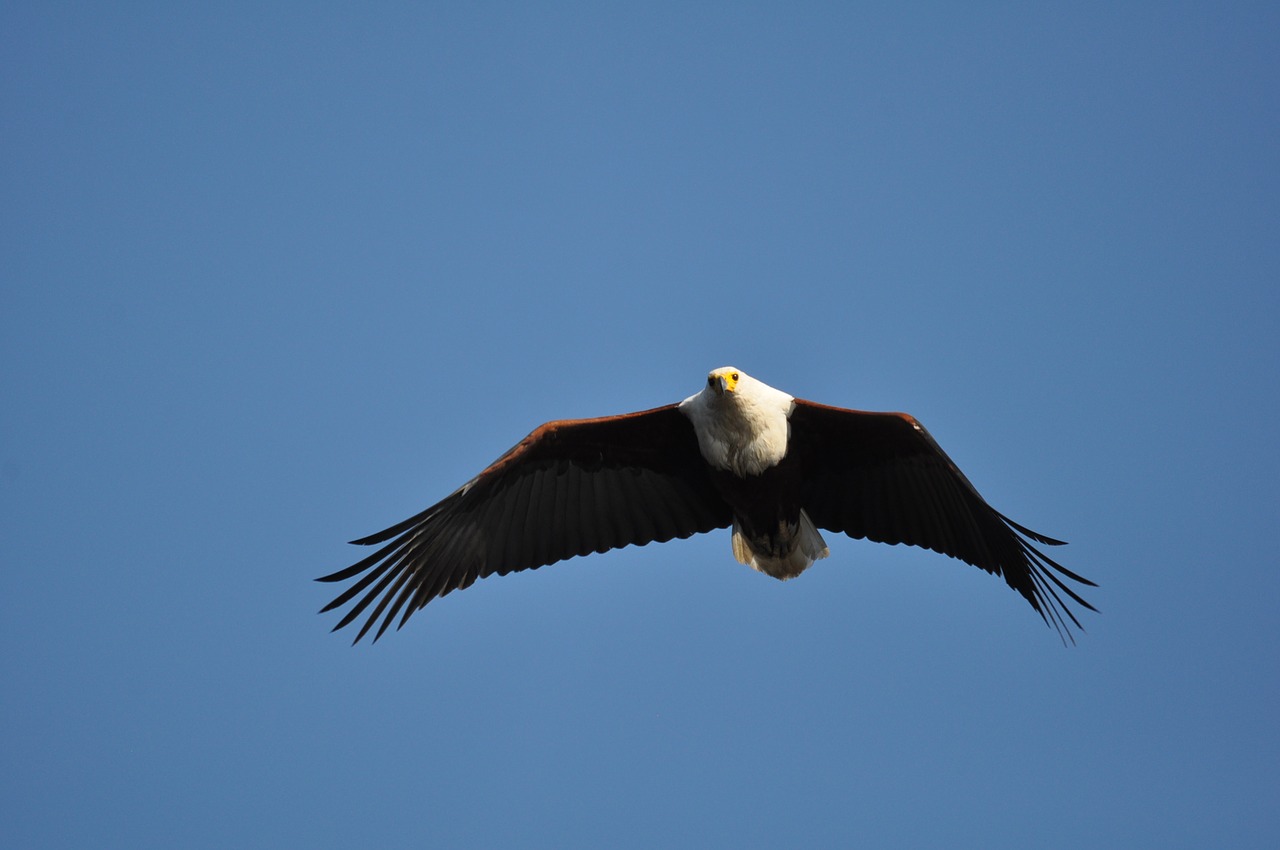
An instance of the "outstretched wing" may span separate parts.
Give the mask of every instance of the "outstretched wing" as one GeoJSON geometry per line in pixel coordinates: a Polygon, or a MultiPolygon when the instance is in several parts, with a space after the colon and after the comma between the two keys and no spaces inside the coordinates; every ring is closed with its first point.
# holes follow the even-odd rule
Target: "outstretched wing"
{"type": "Polygon", "coordinates": [[[1088,609],[1096,610],[1058,576],[1086,585],[1095,585],[1046,556],[1035,544],[1054,546],[1063,544],[1013,522],[990,506],[919,422],[905,414],[846,410],[797,399],[791,417],[791,446],[803,468],[803,506],[818,527],[877,542],[914,545],[948,555],[1001,576],[1059,633],[1071,640],[1070,625],[1081,626],[1058,592],[1088,609]]]}
{"type": "Polygon", "coordinates": [[[360,578],[323,609],[329,611],[356,600],[334,630],[348,625],[373,605],[356,642],[381,618],[375,641],[399,614],[399,625],[434,598],[471,585],[480,578],[543,566],[577,555],[689,536],[731,524],[731,512],[713,487],[691,424],[674,404],[638,413],[594,419],[557,421],[544,424],[457,491],[421,513],[379,533],[352,542],[363,545],[387,544],[354,565],[317,580],[330,582],[360,578]]]}

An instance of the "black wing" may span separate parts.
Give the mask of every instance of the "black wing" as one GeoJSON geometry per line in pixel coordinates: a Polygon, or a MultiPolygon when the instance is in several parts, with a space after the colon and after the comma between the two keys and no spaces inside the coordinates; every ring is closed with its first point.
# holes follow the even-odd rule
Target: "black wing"
{"type": "Polygon", "coordinates": [[[1033,544],[1063,545],[1058,541],[1016,524],[990,506],[919,422],[905,414],[846,410],[797,399],[791,418],[791,448],[804,468],[803,506],[818,527],[877,542],[914,545],[948,555],[1001,576],[1051,625],[1073,642],[1068,621],[1079,629],[1081,624],[1060,597],[1059,591],[1089,610],[1097,610],[1063,582],[1059,575],[1084,585],[1097,586],[1054,561],[1033,544]]]}
{"type": "Polygon", "coordinates": [[[328,611],[358,599],[334,629],[345,627],[376,602],[355,640],[359,641],[381,616],[375,641],[400,613],[399,626],[432,599],[471,585],[480,578],[543,566],[577,555],[689,536],[731,524],[730,510],[713,488],[690,421],[673,405],[637,413],[595,419],[555,421],[538,428],[463,487],[427,510],[379,533],[352,542],[361,545],[387,544],[353,566],[318,579],[327,583],[361,577],[321,611],[328,611]]]}

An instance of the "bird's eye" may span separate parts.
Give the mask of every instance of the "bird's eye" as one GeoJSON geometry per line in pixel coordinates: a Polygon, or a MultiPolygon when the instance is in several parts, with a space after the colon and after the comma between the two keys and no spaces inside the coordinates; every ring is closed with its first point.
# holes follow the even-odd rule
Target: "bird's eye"
{"type": "Polygon", "coordinates": [[[731,374],[731,380],[735,382],[735,383],[739,381],[740,378],[739,373],[735,372],[731,374]]]}

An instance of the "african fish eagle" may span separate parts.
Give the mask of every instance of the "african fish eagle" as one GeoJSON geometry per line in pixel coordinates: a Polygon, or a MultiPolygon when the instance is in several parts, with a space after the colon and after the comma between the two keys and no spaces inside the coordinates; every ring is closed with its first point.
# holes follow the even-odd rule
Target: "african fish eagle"
{"type": "Polygon", "coordinates": [[[345,627],[373,606],[354,641],[358,641],[381,619],[375,641],[399,615],[398,628],[431,600],[488,576],[541,567],[571,557],[732,527],[732,550],[738,561],[777,579],[793,578],[829,553],[819,529],[888,544],[906,543],[948,555],[1000,576],[1067,640],[1080,624],[1058,593],[1091,610],[1095,610],[1058,576],[1089,586],[1095,585],[1049,558],[1033,544],[1063,544],[1015,523],[990,506],[917,420],[905,414],[847,410],[795,398],[729,366],[710,372],[703,390],[679,403],[631,414],[545,423],[451,495],[417,515],[353,544],[383,546],[352,566],[318,579],[327,583],[359,578],[321,611],[329,611],[357,600],[334,629],[345,627]]]}

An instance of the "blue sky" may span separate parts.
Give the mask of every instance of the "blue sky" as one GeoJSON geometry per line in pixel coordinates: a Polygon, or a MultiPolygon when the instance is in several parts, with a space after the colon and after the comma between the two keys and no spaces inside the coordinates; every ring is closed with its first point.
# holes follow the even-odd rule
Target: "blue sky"
{"type": "Polygon", "coordinates": [[[1280,655],[1276,640],[1280,214],[1280,12],[1270,3],[744,5],[236,4],[209,6],[11,3],[0,15],[4,131],[0,135],[0,543],[5,579],[0,828],[11,847],[491,847],[1066,846],[1273,847],[1280,832],[1280,655]],[[356,649],[317,612],[332,590],[310,580],[356,559],[347,544],[439,500],[544,420],[632,411],[684,398],[726,363],[806,399],[916,414],[999,510],[1070,543],[1061,560],[1100,584],[1079,645],[1069,650],[1000,580],[931,553],[828,536],[832,557],[785,585],[736,565],[724,532],[489,580],[428,606],[402,631],[356,649]]]}

